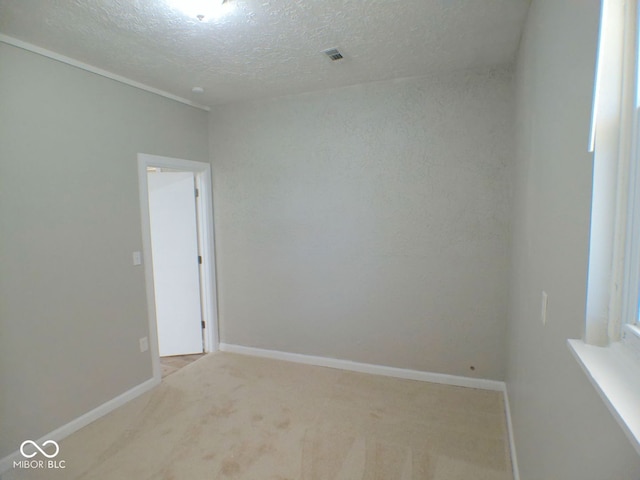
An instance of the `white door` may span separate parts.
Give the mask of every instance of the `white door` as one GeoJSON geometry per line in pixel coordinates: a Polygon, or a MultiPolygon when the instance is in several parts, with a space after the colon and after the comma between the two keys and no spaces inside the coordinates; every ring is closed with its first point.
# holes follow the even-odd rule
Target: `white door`
{"type": "Polygon", "coordinates": [[[152,255],[153,263],[158,340],[160,356],[203,353],[202,323],[195,195],[193,172],[148,172],[148,183],[152,255]]]}

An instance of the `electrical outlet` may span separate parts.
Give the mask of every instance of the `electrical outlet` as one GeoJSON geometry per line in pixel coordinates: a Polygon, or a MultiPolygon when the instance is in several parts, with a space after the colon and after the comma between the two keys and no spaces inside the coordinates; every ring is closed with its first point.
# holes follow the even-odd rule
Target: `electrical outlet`
{"type": "Polygon", "coordinates": [[[132,255],[133,259],[133,265],[136,266],[141,265],[142,263],[142,253],[139,251],[134,251],[132,255]]]}
{"type": "Polygon", "coordinates": [[[148,337],[143,337],[139,339],[139,342],[140,352],[146,352],[149,348],[148,337]]]}
{"type": "Polygon", "coordinates": [[[547,315],[548,297],[547,293],[544,291],[542,291],[541,310],[541,320],[543,325],[546,325],[547,321],[547,315]]]}

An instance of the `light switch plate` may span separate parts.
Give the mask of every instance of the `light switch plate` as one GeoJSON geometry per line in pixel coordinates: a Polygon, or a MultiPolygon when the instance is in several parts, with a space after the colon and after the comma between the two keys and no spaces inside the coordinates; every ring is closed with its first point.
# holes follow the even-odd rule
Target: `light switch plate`
{"type": "Polygon", "coordinates": [[[142,253],[139,251],[134,251],[133,254],[133,265],[136,266],[141,265],[142,263],[142,253]]]}
{"type": "Polygon", "coordinates": [[[543,325],[546,325],[547,321],[547,315],[548,297],[547,293],[544,291],[542,291],[541,310],[541,320],[543,325]]]}

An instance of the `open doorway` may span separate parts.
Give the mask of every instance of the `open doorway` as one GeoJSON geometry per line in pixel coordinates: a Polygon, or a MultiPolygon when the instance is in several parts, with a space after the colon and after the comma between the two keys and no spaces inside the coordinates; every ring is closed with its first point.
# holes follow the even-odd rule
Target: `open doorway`
{"type": "Polygon", "coordinates": [[[217,350],[218,342],[212,202],[210,168],[209,164],[143,154],[138,154],[138,167],[142,218],[143,248],[149,317],[150,348],[152,355],[154,378],[160,378],[163,369],[160,363],[160,357],[182,357],[217,350]]]}

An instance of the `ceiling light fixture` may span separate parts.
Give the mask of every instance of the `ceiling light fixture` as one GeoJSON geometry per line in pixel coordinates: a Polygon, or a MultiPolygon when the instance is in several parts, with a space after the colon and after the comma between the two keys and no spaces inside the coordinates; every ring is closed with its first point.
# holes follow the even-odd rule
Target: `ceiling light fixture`
{"type": "Polygon", "coordinates": [[[196,18],[200,21],[217,20],[228,14],[234,7],[234,2],[230,0],[168,0],[172,7],[179,10],[190,17],[196,18]]]}

